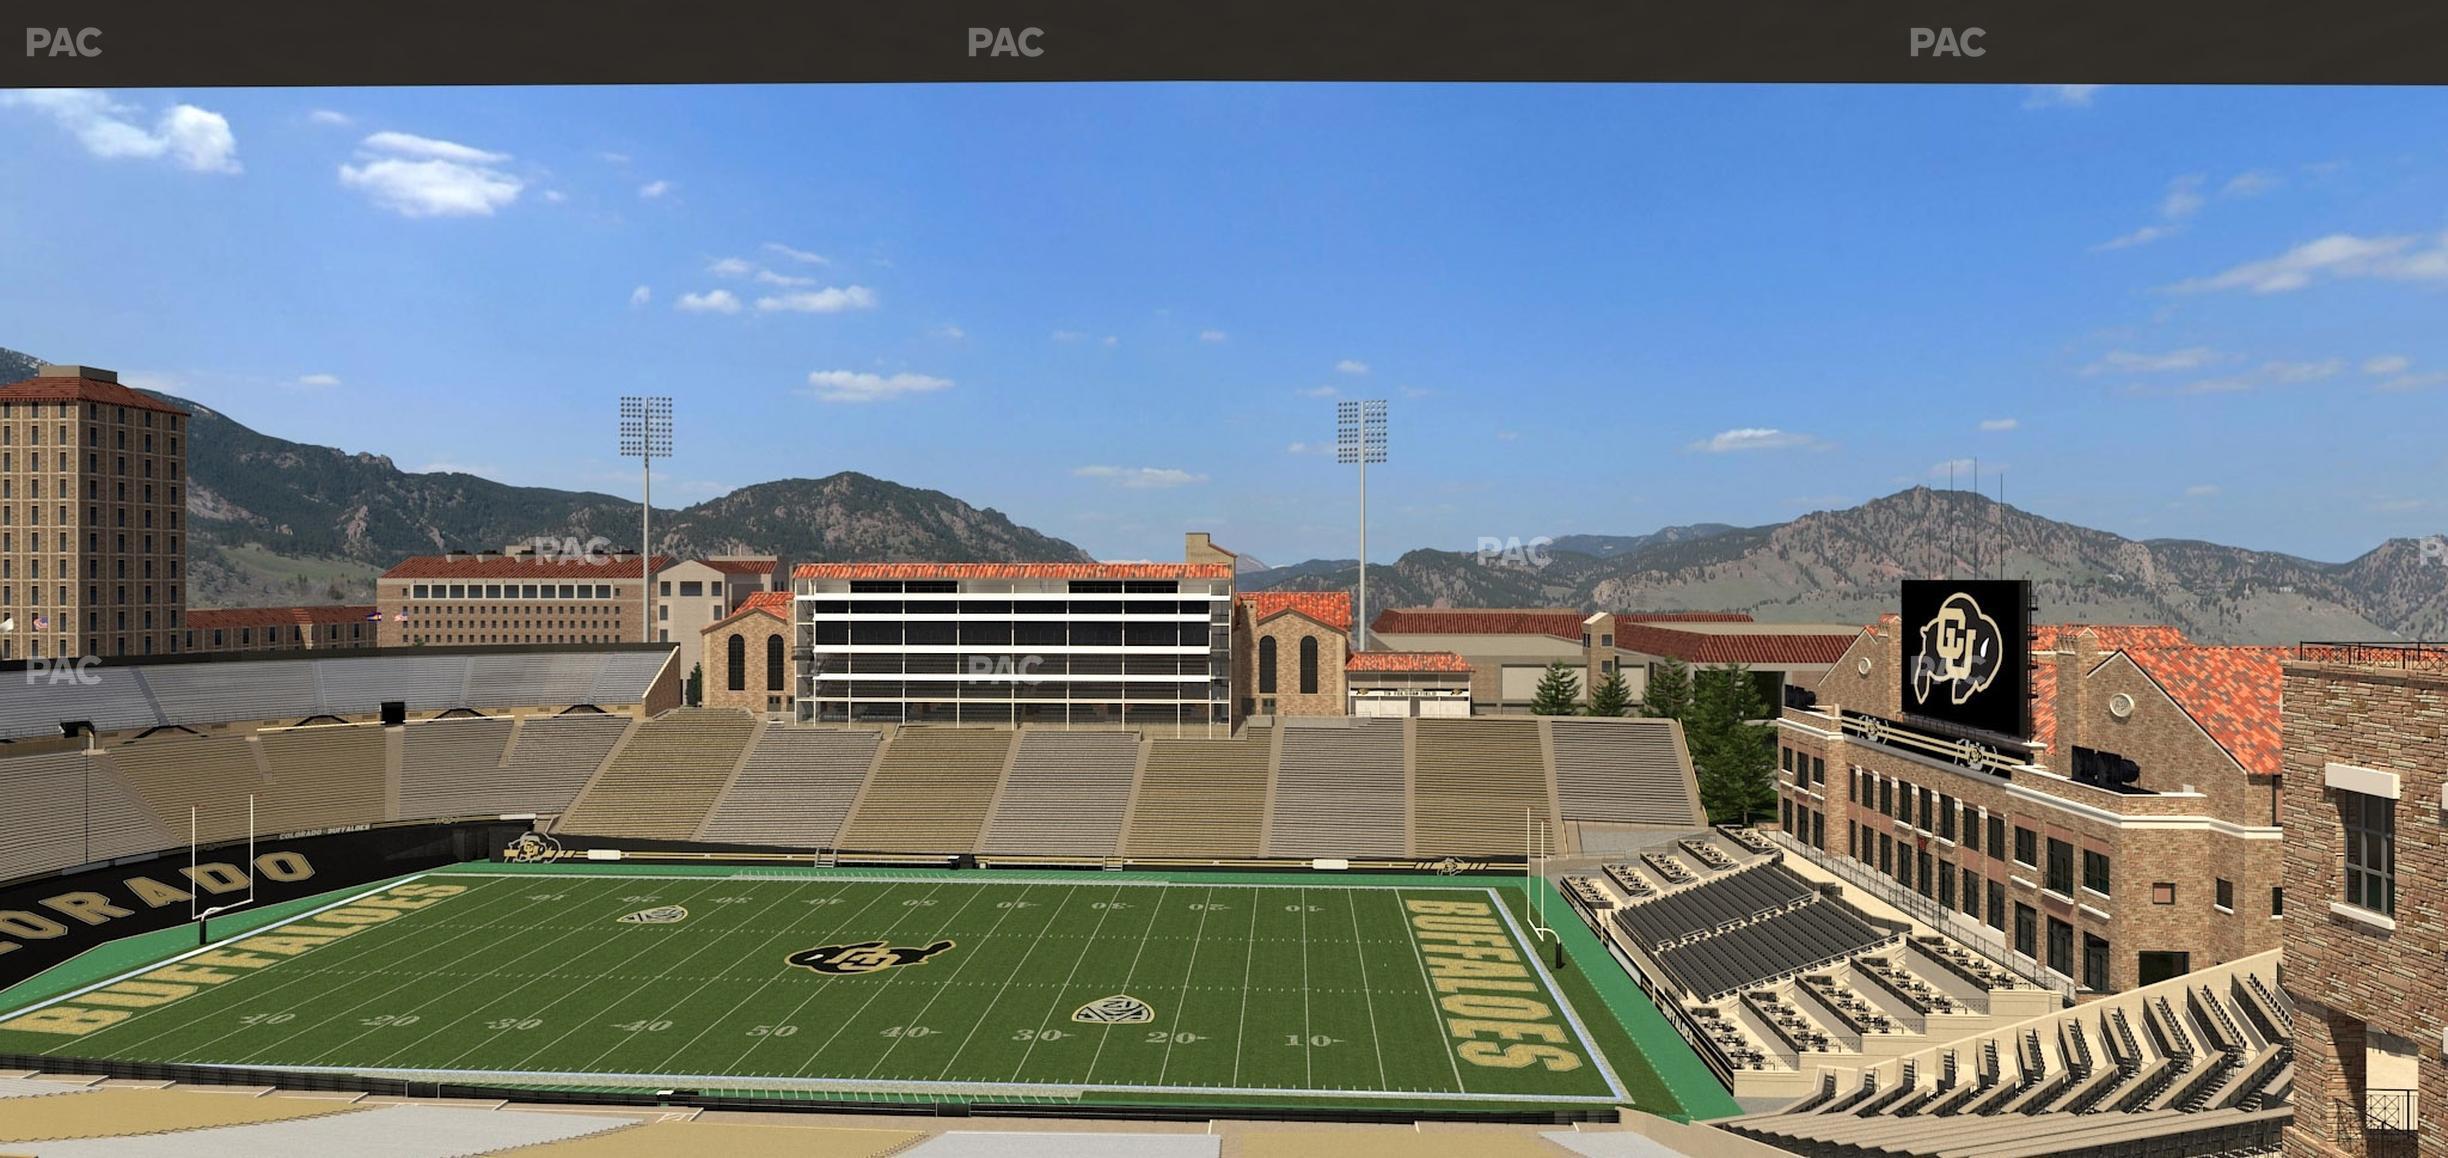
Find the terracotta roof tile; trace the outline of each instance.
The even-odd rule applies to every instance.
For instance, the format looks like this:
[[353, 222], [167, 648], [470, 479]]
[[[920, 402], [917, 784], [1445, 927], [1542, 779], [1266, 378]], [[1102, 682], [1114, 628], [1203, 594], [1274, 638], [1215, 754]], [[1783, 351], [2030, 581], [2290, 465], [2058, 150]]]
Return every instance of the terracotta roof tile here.
[[2035, 625], [2035, 650], [2053, 650], [2079, 636], [2089, 636], [2103, 652], [2140, 647], [2187, 646], [2190, 642], [2178, 628], [2165, 625], [2101, 624], [2068, 623]]
[[1672, 627], [1620, 622], [1615, 633], [1617, 648], [1670, 657], [1697, 664], [1788, 665], [1823, 665], [1835, 663], [1858, 637], [1858, 633], [1760, 633], [1722, 634], [1682, 631]]
[[[416, 556], [403, 560], [382, 574], [384, 579], [481, 578], [563, 579], [639, 577], [641, 563], [633, 556], [622, 559], [602, 558], [599, 562], [577, 557], [571, 559], [471, 554], [452, 559], [445, 556]], [[671, 558], [657, 555], [646, 565], [655, 572], [670, 566]]]
[[1725, 623], [1744, 623], [1755, 622], [1750, 613], [1734, 612], [1684, 611], [1666, 612], [1619, 612], [1613, 613], [1617, 623], [1662, 623], [1685, 622]]
[[206, 609], [190, 609], [186, 615], [186, 627], [201, 630], [292, 626], [316, 626], [374, 622], [378, 610], [372, 606], [338, 605]]
[[787, 624], [791, 621], [793, 596], [789, 591], [762, 591], [750, 594], [729, 614], [701, 629], [701, 634], [712, 632], [747, 615], [762, 614], [778, 619]]
[[809, 563], [796, 566], [793, 571], [793, 579], [1052, 579], [1119, 580], [1231, 579], [1235, 572], [1230, 563]]
[[1296, 612], [1337, 630], [1348, 632], [1353, 618], [1352, 601], [1349, 592], [1287, 591], [1242, 592], [1236, 598], [1248, 607], [1253, 622], [1263, 622], [1281, 613]]
[[779, 565], [779, 558], [747, 559], [706, 559], [694, 560], [712, 569], [728, 574], [771, 574]]
[[2281, 771], [2281, 664], [2293, 654], [2290, 648], [2186, 645], [2174, 647], [2135, 647], [2124, 652], [2249, 773], [2273, 776]]
[[1533, 635], [1551, 636], [1578, 642], [1586, 614], [1566, 609], [1486, 609], [1394, 608], [1383, 611], [1370, 625], [1371, 632], [1384, 634]]
[[60, 377], [35, 377], [0, 386], [0, 402], [88, 401], [105, 405], [124, 406], [183, 416], [188, 416], [188, 411], [117, 383], [84, 378]]
[[1410, 672], [1436, 672], [1469, 673], [1474, 669], [1458, 654], [1441, 651], [1411, 652], [1383, 651], [1353, 652], [1346, 661], [1346, 671]]

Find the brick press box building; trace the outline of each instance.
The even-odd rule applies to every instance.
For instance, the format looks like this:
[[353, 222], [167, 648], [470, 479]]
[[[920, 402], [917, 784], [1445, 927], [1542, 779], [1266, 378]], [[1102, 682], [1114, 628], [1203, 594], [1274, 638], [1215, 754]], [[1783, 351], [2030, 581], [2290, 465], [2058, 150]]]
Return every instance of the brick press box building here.
[[2439, 644], [2305, 645], [2284, 666], [2285, 878], [2284, 981], [2297, 1009], [2295, 1117], [2285, 1138], [2285, 1153], [2294, 1157], [2373, 1154], [2448, 1155], [2448, 823], [2448, 647]]
[[298, 606], [190, 610], [187, 616], [184, 643], [186, 651], [207, 653], [372, 648], [380, 634], [383, 615], [376, 607], [368, 605], [312, 605]]
[[553, 555], [484, 551], [410, 557], [389, 569], [377, 580], [377, 605], [385, 614], [378, 647], [640, 642], [645, 577], [663, 571], [672, 561], [662, 555], [642, 562], [635, 554]]
[[[1779, 818], [1791, 847], [2066, 992], [2116, 992], [2278, 947], [2281, 913], [2279, 704], [2283, 648], [2196, 646], [2171, 627], [2084, 625], [2028, 627], [2028, 586], [2005, 581], [1966, 581], [1923, 592], [1907, 582], [1906, 613], [1863, 629], [1835, 666], [1780, 717]], [[1955, 650], [1972, 667], [1948, 663], [1944, 629], [1928, 630], [1950, 594], [1974, 597], [1991, 613], [1985, 650]]]

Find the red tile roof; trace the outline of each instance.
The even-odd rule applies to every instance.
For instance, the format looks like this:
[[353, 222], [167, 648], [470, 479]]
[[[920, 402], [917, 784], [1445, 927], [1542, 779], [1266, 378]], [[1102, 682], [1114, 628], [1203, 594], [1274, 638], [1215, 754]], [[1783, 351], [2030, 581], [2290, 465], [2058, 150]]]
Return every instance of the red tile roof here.
[[1695, 664], [1740, 664], [1748, 666], [1826, 665], [1835, 663], [1858, 637], [1858, 633], [1704, 633], [1638, 623], [1618, 624], [1615, 644], [1620, 649], [1671, 657]]
[[1579, 611], [1556, 609], [1483, 609], [1395, 608], [1384, 611], [1370, 625], [1371, 631], [1384, 634], [1535, 635], [1551, 636], [1578, 642], [1587, 615]]
[[[466, 554], [454, 559], [444, 556], [414, 556], [402, 561], [383, 573], [383, 579], [488, 578], [542, 579], [631, 578], [640, 575], [640, 561], [634, 556], [624, 558], [598, 557], [595, 562], [584, 558], [547, 558], [530, 555], [515, 556]], [[673, 561], [668, 556], [656, 556], [646, 564], [649, 570], [660, 571]]]
[[1618, 623], [1664, 623], [1683, 622], [1744, 623], [1755, 622], [1749, 613], [1733, 612], [1675, 611], [1671, 612], [1621, 612], [1613, 613]]
[[791, 620], [792, 593], [783, 591], [762, 591], [752, 593], [729, 614], [701, 629], [701, 634], [712, 632], [749, 614], [765, 614], [787, 623]]
[[2053, 650], [2062, 644], [2069, 645], [2075, 636], [2090, 636], [2103, 652], [2139, 647], [2187, 646], [2190, 642], [2178, 628], [2165, 625], [2099, 624], [2070, 623], [2035, 625], [2035, 650]]
[[2175, 647], [2136, 647], [2123, 652], [2250, 774], [2277, 775], [2281, 767], [2281, 664], [2293, 654], [2290, 648], [2188, 645]]
[[183, 416], [189, 415], [188, 411], [117, 383], [84, 378], [62, 377], [34, 377], [0, 386], [0, 402], [31, 402], [80, 401], [142, 409]]
[[376, 607], [348, 605], [300, 606], [211, 609], [190, 609], [186, 616], [186, 627], [194, 629], [231, 629], [255, 627], [316, 626], [374, 622]]
[[1234, 564], [1224, 563], [806, 563], [793, 569], [793, 579], [1043, 579], [1118, 580], [1231, 579], [1234, 574]]
[[728, 574], [771, 574], [779, 564], [778, 558], [747, 559], [733, 558], [729, 559], [706, 559], [694, 560], [712, 569]]
[[1263, 622], [1278, 614], [1296, 612], [1336, 630], [1348, 632], [1353, 618], [1352, 601], [1349, 592], [1283, 591], [1242, 592], [1237, 598], [1249, 608], [1253, 622]]
[[1388, 651], [1353, 652], [1346, 661], [1347, 671], [1412, 672], [1437, 672], [1468, 673], [1473, 670], [1470, 664], [1457, 654], [1443, 651], [1408, 652]]

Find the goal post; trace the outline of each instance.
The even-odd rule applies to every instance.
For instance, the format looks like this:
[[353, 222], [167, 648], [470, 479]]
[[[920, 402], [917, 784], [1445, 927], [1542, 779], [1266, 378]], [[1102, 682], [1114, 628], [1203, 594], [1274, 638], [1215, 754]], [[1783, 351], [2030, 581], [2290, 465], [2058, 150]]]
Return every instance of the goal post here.
[[203, 905], [203, 884], [199, 871], [199, 808], [195, 805], [190, 805], [190, 867], [188, 875], [190, 889], [190, 919], [196, 924], [198, 948], [209, 944], [209, 921], [213, 916], [254, 905], [256, 897], [256, 870], [254, 853], [256, 830], [256, 795], [250, 792], [247, 797], [246, 850], [245, 866], [246, 894], [243, 899], [216, 905]]

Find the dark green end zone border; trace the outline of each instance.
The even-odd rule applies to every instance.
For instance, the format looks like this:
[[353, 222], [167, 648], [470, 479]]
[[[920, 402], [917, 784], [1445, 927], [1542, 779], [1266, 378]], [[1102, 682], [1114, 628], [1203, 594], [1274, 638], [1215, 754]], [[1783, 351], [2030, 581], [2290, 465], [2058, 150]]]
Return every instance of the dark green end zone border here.
[[[1575, 1013], [1583, 1042], [1602, 1054], [1635, 1108], [1685, 1120], [1718, 1118], [1739, 1112], [1734, 1101], [1563, 899], [1542, 882], [1544, 913], [1564, 944], [1570, 966], [1548, 978]], [[1291, 886], [1317, 889], [1494, 890], [1525, 932], [1521, 877], [1348, 873], [967, 871], [884, 869], [747, 869], [736, 866], [641, 866], [623, 863], [510, 866], [479, 862], [421, 874], [432, 880], [457, 874], [739, 879], [743, 882], [879, 880], [1005, 885], [1112, 885], [1161, 883], [1179, 886]], [[1195, 1108], [1402, 1110], [1431, 1116], [1459, 1109], [1482, 1113], [1539, 1112], [1557, 1108], [1530, 1095], [1519, 1102], [1483, 1100], [1465, 1107], [1373, 1097], [1276, 1097], [1263, 1090], [1207, 1094], [1097, 1090], [1074, 1100], [1015, 1091], [1006, 1095], [984, 1091], [891, 1093], [761, 1089], [743, 1087], [698, 1091], [704, 1095], [796, 1102], [891, 1102], [917, 1107], [945, 1105], [1143, 1108], [1149, 1112]], [[12, 1011], [175, 956], [193, 947], [193, 929], [178, 928], [124, 938], [0, 993], [0, 1009]], [[226, 916], [213, 922], [217, 945], [289, 917], [382, 887], [380, 883]], [[503, 1089], [653, 1095], [657, 1090], [472, 1079], [463, 1083]]]

